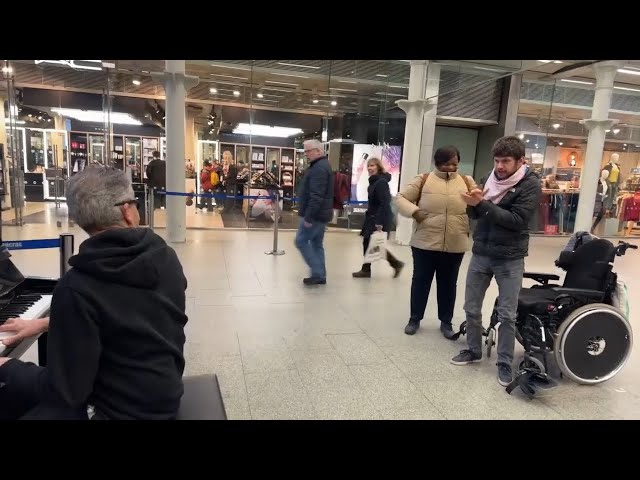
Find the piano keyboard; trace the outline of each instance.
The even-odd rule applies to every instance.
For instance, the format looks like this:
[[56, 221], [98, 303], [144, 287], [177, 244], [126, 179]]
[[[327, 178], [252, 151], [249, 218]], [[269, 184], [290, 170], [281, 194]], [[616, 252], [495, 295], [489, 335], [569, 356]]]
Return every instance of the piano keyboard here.
[[[15, 299], [8, 305], [0, 311], [0, 324], [4, 324], [9, 318], [21, 318], [27, 320], [42, 318], [48, 314], [51, 305], [52, 295], [28, 294], [24, 294]], [[0, 332], [0, 357], [6, 356], [6, 348], [1, 341], [2, 339], [14, 335], [10, 332]]]

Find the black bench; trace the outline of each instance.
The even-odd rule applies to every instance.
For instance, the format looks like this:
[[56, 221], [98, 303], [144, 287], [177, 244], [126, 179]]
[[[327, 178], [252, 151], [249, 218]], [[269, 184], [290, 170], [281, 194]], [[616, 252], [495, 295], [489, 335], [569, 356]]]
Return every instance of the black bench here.
[[227, 418], [221, 393], [216, 375], [207, 374], [183, 378], [184, 392], [178, 413], [177, 420], [226, 420]]

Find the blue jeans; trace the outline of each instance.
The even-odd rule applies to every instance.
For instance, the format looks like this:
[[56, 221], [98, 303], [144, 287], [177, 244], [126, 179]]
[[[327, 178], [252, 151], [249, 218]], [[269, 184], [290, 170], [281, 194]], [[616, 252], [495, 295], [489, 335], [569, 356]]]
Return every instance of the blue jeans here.
[[323, 242], [326, 224], [318, 221], [314, 221], [311, 227], [307, 228], [304, 225], [304, 219], [300, 219], [300, 223], [295, 240], [295, 244], [307, 264], [311, 268], [311, 278], [326, 279], [325, 256]]

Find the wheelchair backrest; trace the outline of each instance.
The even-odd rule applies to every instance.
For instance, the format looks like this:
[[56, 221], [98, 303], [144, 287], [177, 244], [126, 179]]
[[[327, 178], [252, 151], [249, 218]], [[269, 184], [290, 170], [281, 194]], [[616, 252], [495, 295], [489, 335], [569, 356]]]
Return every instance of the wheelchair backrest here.
[[561, 258], [562, 258], [563, 267], [567, 272], [563, 285], [564, 287], [596, 290], [601, 291], [606, 291], [610, 282], [612, 266], [610, 260], [615, 247], [611, 242], [605, 239], [596, 239], [580, 245], [574, 252], [562, 252]]

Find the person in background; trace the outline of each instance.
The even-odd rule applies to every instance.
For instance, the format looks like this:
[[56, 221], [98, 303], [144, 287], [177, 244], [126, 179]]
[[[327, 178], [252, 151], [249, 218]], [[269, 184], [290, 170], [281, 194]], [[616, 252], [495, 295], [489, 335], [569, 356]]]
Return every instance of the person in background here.
[[[384, 167], [380, 159], [374, 157], [370, 157], [367, 162], [367, 169], [369, 176], [368, 199], [368, 207], [365, 216], [365, 221], [360, 233], [363, 238], [363, 244], [364, 254], [367, 251], [372, 234], [377, 231], [390, 232], [393, 225], [393, 214], [391, 208], [391, 196], [389, 187], [389, 183], [392, 175], [385, 171]], [[390, 251], [386, 249], [386, 258], [389, 264], [394, 270], [394, 279], [399, 276], [405, 264], [392, 255]], [[363, 263], [361, 270], [352, 274], [354, 278], [371, 278], [371, 263]]]
[[464, 308], [467, 322], [467, 348], [450, 360], [453, 365], [464, 365], [482, 360], [482, 308], [487, 288], [494, 276], [498, 285], [498, 296], [497, 311], [499, 324], [497, 352], [498, 384], [508, 386], [513, 380], [512, 369], [515, 341], [515, 326], [519, 295], [524, 273], [524, 259], [528, 254], [530, 224], [539, 205], [541, 194], [540, 177], [525, 164], [525, 143], [517, 137], [507, 136], [497, 140], [492, 149], [494, 168], [480, 183], [484, 186], [460, 195], [467, 205], [470, 217], [477, 220], [473, 236], [473, 252], [467, 273]]
[[166, 190], [166, 162], [160, 159], [160, 151], [153, 151], [153, 160], [150, 161], [146, 168], [146, 174], [149, 188], [154, 188], [154, 208], [160, 208], [164, 209], [166, 204], [166, 196], [157, 192]]
[[295, 241], [297, 247], [311, 271], [311, 275], [303, 280], [304, 285], [315, 285], [326, 284], [326, 276], [325, 253], [323, 243], [325, 229], [332, 216], [333, 190], [333, 174], [322, 144], [316, 139], [304, 141], [304, 152], [309, 162], [309, 166], [300, 182], [299, 207], [298, 214], [301, 218]]
[[475, 188], [475, 183], [471, 177], [461, 175], [457, 172], [460, 159], [459, 150], [454, 146], [446, 146], [438, 149], [434, 156], [435, 170], [429, 173], [416, 176], [396, 198], [397, 212], [406, 217], [413, 218], [417, 224], [411, 240], [411, 246], [414, 264], [411, 290], [410, 317], [404, 331], [408, 335], [415, 334], [424, 316], [433, 279], [435, 273], [437, 287], [438, 314], [442, 335], [448, 339], [454, 338], [452, 322], [456, 298], [458, 273], [464, 254], [470, 247], [469, 234], [470, 226], [465, 203], [460, 195]]
[[[212, 174], [217, 174], [210, 160], [205, 160], [203, 164], [203, 168], [200, 173], [200, 179], [201, 193], [206, 194], [212, 194], [217, 186], [212, 184]], [[209, 196], [205, 197], [201, 197], [200, 208], [203, 212], [206, 208], [208, 212], [213, 212], [213, 198]]]
[[11, 344], [23, 337], [48, 331], [47, 366], [43, 367], [6, 357], [0, 358], [0, 420], [23, 419], [63, 420], [110, 419], [168, 420], [176, 418], [183, 391], [185, 325], [188, 320], [185, 311], [187, 281], [175, 251], [151, 229], [139, 227], [140, 216], [131, 183], [123, 171], [115, 168], [91, 166], [70, 178], [66, 192], [69, 215], [90, 236], [80, 246], [78, 254], [68, 260], [72, 268], [58, 282], [53, 294], [49, 319], [30, 320], [10, 319], [2, 329], [16, 334], [2, 341]]

